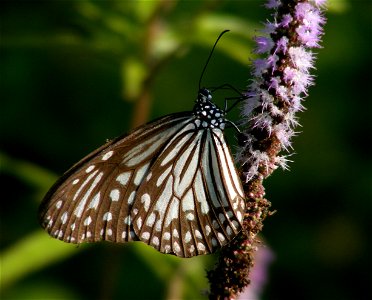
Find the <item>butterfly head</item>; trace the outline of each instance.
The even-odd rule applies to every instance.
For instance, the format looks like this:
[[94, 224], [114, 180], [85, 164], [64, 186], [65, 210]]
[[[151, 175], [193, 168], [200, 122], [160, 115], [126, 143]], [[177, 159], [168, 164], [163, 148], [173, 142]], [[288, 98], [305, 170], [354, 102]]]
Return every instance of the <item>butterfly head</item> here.
[[195, 123], [198, 128], [218, 128], [222, 130], [225, 128], [225, 112], [216, 106], [212, 101], [212, 95], [210, 91], [205, 88], [201, 88], [198, 93], [198, 97], [196, 103], [194, 107], [193, 112], [196, 118]]
[[212, 99], [212, 97], [211, 93], [208, 89], [204, 88], [200, 88], [198, 93], [198, 97], [197, 102], [200, 103], [205, 103], [209, 102], [210, 103]]

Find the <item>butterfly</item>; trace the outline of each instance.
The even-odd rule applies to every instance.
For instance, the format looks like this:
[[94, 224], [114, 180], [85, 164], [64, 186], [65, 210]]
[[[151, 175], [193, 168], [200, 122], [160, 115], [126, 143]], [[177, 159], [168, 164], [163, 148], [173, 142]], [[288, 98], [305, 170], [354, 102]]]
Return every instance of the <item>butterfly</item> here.
[[200, 88], [193, 110], [167, 115], [139, 127], [128, 134], [110, 141], [81, 160], [65, 173], [51, 188], [45, 196], [40, 207], [39, 217], [41, 225], [52, 237], [70, 243], [96, 242], [103, 240], [120, 243], [139, 240], [164, 253], [173, 254], [180, 257], [190, 257], [214, 252], [231, 241], [241, 230], [245, 206], [243, 188], [224, 135], [224, 129], [228, 122], [225, 117], [226, 109], [222, 110], [213, 103], [210, 89]]

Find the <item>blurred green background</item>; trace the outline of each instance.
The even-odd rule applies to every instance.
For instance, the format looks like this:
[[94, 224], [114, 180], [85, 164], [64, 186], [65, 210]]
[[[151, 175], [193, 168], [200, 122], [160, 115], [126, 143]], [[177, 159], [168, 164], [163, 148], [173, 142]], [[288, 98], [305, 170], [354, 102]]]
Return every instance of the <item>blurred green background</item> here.
[[[140, 243], [121, 245], [101, 243], [76, 247], [50, 238], [37, 224], [37, 210], [42, 197], [54, 181], [75, 162], [110, 138], [114, 137], [147, 120], [177, 111], [190, 110], [197, 93], [199, 76], [216, 37], [224, 29], [232, 30], [220, 42], [204, 77], [203, 84], [209, 87], [227, 83], [243, 89], [250, 80], [249, 69], [252, 59], [253, 38], [271, 13], [265, 9], [260, 1], [1, 1], [1, 53], [0, 183], [1, 189], [1, 274], [0, 298], [5, 299], [203, 299], [208, 288], [204, 272], [215, 263], [216, 255], [184, 259], [163, 255]], [[261, 299], [371, 299], [371, 214], [372, 210], [371, 117], [371, 64], [372, 42], [371, 1], [330, 1], [324, 39], [316, 63], [316, 85], [310, 89], [305, 105], [307, 110], [300, 114], [300, 133], [294, 140], [294, 153], [289, 172], [277, 171], [265, 182], [267, 196], [277, 213], [266, 220], [262, 237], [274, 256]], [[223, 105], [223, 96], [215, 96], [216, 103]], [[229, 119], [238, 120], [238, 112], [233, 112]], [[234, 143], [233, 132], [228, 131], [229, 139]]]

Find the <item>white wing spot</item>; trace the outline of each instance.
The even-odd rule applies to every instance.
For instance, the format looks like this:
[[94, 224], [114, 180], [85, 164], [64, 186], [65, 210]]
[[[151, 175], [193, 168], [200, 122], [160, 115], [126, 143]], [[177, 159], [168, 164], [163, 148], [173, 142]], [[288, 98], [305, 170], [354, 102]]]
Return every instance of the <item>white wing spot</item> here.
[[202, 236], [199, 230], [195, 230], [195, 235], [197, 238], [202, 239]]
[[143, 194], [141, 197], [141, 201], [144, 205], [144, 208], [146, 212], [149, 210], [151, 199], [149, 194], [147, 193]]
[[95, 165], [92, 165], [88, 167], [85, 171], [86, 173], [90, 173], [95, 167]]
[[118, 181], [122, 186], [123, 184], [123, 186], [127, 184], [128, 180], [130, 179], [131, 173], [132, 172], [125, 172], [121, 173], [121, 174], [117, 176], [116, 181]]
[[97, 209], [100, 199], [100, 192], [98, 192], [93, 198], [89, 205], [88, 204], [88, 209]]
[[125, 231], [123, 231], [122, 234], [122, 239], [124, 239], [125, 240], [127, 236], [127, 232]]
[[118, 201], [120, 196], [120, 191], [117, 189], [113, 189], [110, 193], [110, 197], [112, 201]]
[[194, 219], [194, 214], [192, 213], [188, 213], [186, 216], [186, 217], [189, 221], [193, 221]]
[[143, 232], [141, 235], [142, 238], [146, 240], [148, 240], [150, 237], [150, 233], [148, 232]]
[[102, 156], [102, 160], [105, 161], [109, 159], [113, 154], [115, 152], [112, 151], [110, 151], [108, 152]]
[[241, 209], [243, 209], [244, 211], [245, 207], [245, 203], [243, 199], [242, 201], [241, 199], [240, 204]]
[[231, 236], [233, 232], [232, 231], [231, 227], [229, 226], [227, 226], [226, 229], [227, 234], [230, 236]]
[[60, 209], [62, 205], [62, 200], [60, 200], [55, 204], [57, 205], [55, 205], [57, 209]]
[[63, 234], [63, 232], [61, 229], [58, 234], [58, 238], [62, 238]]
[[175, 252], [180, 252], [181, 250], [181, 249], [177, 241], [176, 240], [173, 244], [173, 248]]
[[164, 251], [165, 253], [169, 253], [171, 249], [170, 245], [165, 245], [164, 247]]
[[124, 219], [124, 223], [128, 225], [131, 225], [131, 216], [126, 216]]
[[103, 236], [104, 232], [104, 231], [103, 227], [100, 231], [100, 236]]
[[195, 252], [195, 246], [193, 245], [191, 245], [189, 249], [190, 254], [191, 253]]
[[143, 218], [139, 217], [138, 216], [137, 223], [138, 228], [141, 228], [142, 226], [142, 219]]
[[74, 231], [76, 226], [76, 225], [74, 222], [73, 225], [72, 223], [70, 227], [72, 231]]
[[103, 221], [111, 221], [112, 219], [112, 213], [110, 212], [106, 212], [103, 216]]
[[178, 229], [173, 229], [173, 236], [177, 238], [179, 238], [179, 234], [177, 230]]
[[239, 221], [240, 223], [242, 220], [242, 215], [240, 211], [238, 211], [237, 214], [237, 218]]
[[112, 229], [108, 229], [107, 231], [107, 235], [110, 236], [111, 236], [113, 232], [112, 233]]
[[223, 234], [219, 232], [218, 232], [217, 236], [220, 241], [223, 242], [225, 241], [225, 238]]
[[86, 234], [86, 237], [89, 238], [90, 238], [92, 234], [91, 233], [89, 230]]
[[75, 179], [72, 183], [74, 185], [76, 185], [79, 181], [79, 179]]
[[232, 206], [235, 211], [238, 207], [238, 202], [235, 201], [235, 203], [234, 201]]
[[211, 232], [211, 227], [208, 225], [205, 226], [205, 230], [207, 237]]
[[185, 235], [185, 242], [188, 243], [191, 241], [191, 235], [190, 231], [187, 231]]
[[89, 226], [91, 224], [92, 220], [93, 219], [89, 216], [84, 220], [84, 224], [85, 226]]
[[68, 217], [68, 213], [66, 212], [65, 211], [61, 217], [62, 224], [65, 224], [66, 222]]
[[205, 251], [206, 247], [205, 249], [205, 245], [199, 242], [198, 244], [197, 242], [197, 247], [199, 251]]
[[146, 181], [149, 181], [150, 180], [152, 176], [152, 172], [149, 172], [149, 173], [146, 178]]
[[48, 228], [52, 227], [53, 223], [53, 219], [49, 220], [49, 221], [47, 225], [47, 229]]
[[155, 225], [155, 230], [159, 232], [162, 230], [162, 220], [158, 220]]
[[170, 234], [169, 232], [165, 232], [163, 236], [164, 240], [170, 240], [171, 235]]
[[219, 219], [222, 224], [224, 222], [226, 218], [225, 217], [221, 212], [219, 215]]
[[212, 246], [215, 247], [219, 244], [218, 243], [216, 239], [214, 238], [212, 238], [211, 243], [212, 241]]
[[156, 216], [154, 212], [152, 212], [149, 217], [148, 217], [146, 221], [146, 225], [152, 227], [155, 222]]
[[129, 206], [130, 205], [133, 203], [136, 193], [136, 191], [132, 191], [127, 200]]
[[156, 236], [154, 236], [152, 240], [152, 242], [155, 246], [159, 246], [159, 238]]
[[214, 229], [218, 229], [220, 227], [217, 221], [215, 220], [213, 220], [212, 225]]

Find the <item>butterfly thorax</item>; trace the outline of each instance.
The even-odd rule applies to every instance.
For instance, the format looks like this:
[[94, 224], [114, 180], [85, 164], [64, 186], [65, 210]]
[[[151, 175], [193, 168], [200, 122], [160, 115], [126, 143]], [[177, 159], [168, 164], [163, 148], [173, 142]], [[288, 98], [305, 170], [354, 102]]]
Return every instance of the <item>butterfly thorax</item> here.
[[212, 101], [212, 96], [209, 90], [205, 88], [201, 88], [198, 94], [198, 98], [194, 107], [193, 112], [196, 118], [195, 123], [198, 128], [218, 128], [222, 130], [225, 128], [225, 111], [220, 109]]

